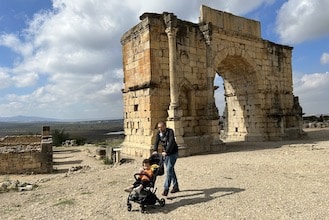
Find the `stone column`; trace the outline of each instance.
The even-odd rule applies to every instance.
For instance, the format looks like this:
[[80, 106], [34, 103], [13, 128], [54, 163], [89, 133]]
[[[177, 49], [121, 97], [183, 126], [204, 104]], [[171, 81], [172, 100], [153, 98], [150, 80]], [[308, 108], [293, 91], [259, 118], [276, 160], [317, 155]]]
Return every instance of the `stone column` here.
[[219, 148], [224, 149], [223, 143], [220, 139], [219, 132], [219, 123], [218, 110], [215, 103], [214, 92], [214, 81], [215, 73], [213, 60], [212, 41], [212, 27], [210, 22], [199, 26], [199, 27], [202, 32], [206, 46], [206, 55], [207, 77], [207, 101], [208, 103], [206, 115], [207, 119], [208, 129], [208, 133], [212, 138], [212, 146], [216, 146], [218, 147], [213, 147], [212, 151], [218, 151]]
[[170, 98], [171, 102], [170, 105], [171, 109], [177, 108], [179, 104], [178, 97], [178, 93], [177, 95], [178, 90], [177, 83], [176, 64], [176, 38], [177, 28], [173, 27], [169, 27], [165, 30], [166, 32], [168, 37], [169, 49], [169, 64], [170, 84]]
[[213, 61], [212, 42], [212, 27], [210, 23], [209, 23], [204, 24], [199, 26], [202, 33], [204, 37], [204, 40], [206, 44], [206, 56], [207, 76], [207, 97], [208, 101], [207, 114], [207, 118], [211, 120], [216, 120], [218, 119], [214, 116], [218, 116], [218, 114], [214, 111], [218, 111], [217, 110], [215, 103], [214, 94], [214, 81], [215, 73]]
[[165, 22], [167, 27], [165, 31], [166, 32], [168, 37], [169, 55], [169, 66], [170, 88], [170, 104], [168, 112], [170, 120], [174, 120], [178, 119], [182, 116], [180, 111], [179, 110], [179, 96], [178, 81], [179, 81], [176, 70], [177, 55], [176, 54], [176, 35], [178, 30], [177, 25], [177, 18], [175, 15], [171, 14], [166, 14], [164, 17]]
[[181, 119], [183, 113], [179, 105], [179, 90], [178, 86], [179, 80], [178, 74], [176, 68], [177, 57], [176, 46], [176, 35], [178, 30], [177, 25], [177, 18], [173, 13], [164, 14], [164, 19], [166, 26], [166, 32], [168, 37], [169, 57], [169, 66], [170, 88], [170, 103], [168, 111], [168, 117], [167, 126], [171, 128], [175, 131], [175, 137], [176, 141], [179, 146], [179, 156], [189, 156], [189, 149], [186, 145], [183, 138], [184, 130], [183, 125]]
[[53, 150], [52, 145], [53, 145], [51, 132], [50, 130], [50, 126], [43, 126], [42, 129], [41, 149], [41, 152], [39, 158], [41, 166], [40, 168], [40, 172], [43, 173], [51, 173], [53, 170]]

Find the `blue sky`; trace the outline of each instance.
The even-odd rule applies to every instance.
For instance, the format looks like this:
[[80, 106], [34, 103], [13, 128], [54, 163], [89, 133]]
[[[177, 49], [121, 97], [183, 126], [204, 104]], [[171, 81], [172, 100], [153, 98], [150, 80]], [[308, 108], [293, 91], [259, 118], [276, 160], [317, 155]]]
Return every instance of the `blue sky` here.
[[[99, 119], [114, 119], [123, 117], [123, 104], [121, 91], [123, 85], [122, 59], [120, 37], [128, 30], [139, 22], [139, 16], [145, 12], [161, 13], [165, 11], [175, 13], [178, 18], [194, 22], [198, 21], [200, 5], [204, 4], [213, 8], [260, 21], [262, 29], [262, 37], [273, 42], [294, 47], [292, 61], [294, 84], [294, 95], [299, 96], [300, 102], [306, 115], [329, 113], [329, 93], [327, 88], [329, 84], [329, 16], [327, 10], [329, 6], [329, 0], [249, 0], [247, 5], [245, 0], [219, 0], [215, 1], [207, 0], [166, 0], [139, 0], [137, 4], [135, 0], [106, 1], [98, 0], [1, 0], [0, 9], [0, 117], [7, 117], [19, 115], [35, 116], [70, 120]], [[215, 94], [217, 106], [221, 115], [224, 106], [222, 85], [220, 78], [214, 82], [221, 87]]]

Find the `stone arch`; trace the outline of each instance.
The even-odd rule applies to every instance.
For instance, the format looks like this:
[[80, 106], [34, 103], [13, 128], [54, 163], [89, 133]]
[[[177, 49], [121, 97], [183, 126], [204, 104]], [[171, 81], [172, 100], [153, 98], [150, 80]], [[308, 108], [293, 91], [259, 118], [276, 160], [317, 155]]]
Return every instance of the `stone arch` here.
[[[247, 65], [245, 66], [250, 66], [251, 69], [254, 70], [255, 74], [255, 77], [259, 78], [261, 76], [255, 73], [258, 73], [262, 71], [261, 70], [255, 63], [255, 58], [253, 58], [249, 55], [247, 51], [243, 50], [242, 48], [238, 48], [231, 46], [230, 46], [216, 52], [216, 54], [213, 58], [214, 68], [216, 70], [222, 65], [220, 65], [223, 61], [225, 59], [229, 57], [240, 57], [243, 64]], [[216, 74], [216, 72], [213, 73]]]
[[224, 134], [221, 135], [227, 140], [239, 141], [254, 138], [260, 135], [256, 128], [258, 123], [256, 119], [260, 107], [257, 103], [258, 97], [258, 93], [260, 77], [258, 73], [259, 71], [252, 58], [247, 54], [249, 53], [243, 51], [239, 48], [229, 47], [218, 51], [214, 58], [214, 74], [218, 74], [223, 78], [225, 102], [226, 102], [225, 115], [223, 115], [224, 121]]
[[124, 121], [125, 139], [123, 145], [123, 152], [128, 154], [148, 156], [156, 137], [155, 124], [161, 120], [167, 121], [167, 126], [175, 130], [175, 137], [181, 156], [222, 150], [224, 145], [219, 138], [219, 117], [214, 96], [214, 86], [215, 74], [219, 74], [224, 79], [226, 106], [226, 133], [230, 140], [262, 141], [267, 140], [281, 140], [285, 137], [299, 136], [302, 132], [300, 123], [302, 112], [297, 99], [293, 96], [291, 63], [292, 47], [280, 45], [262, 39], [260, 25], [258, 21], [251, 20], [213, 9], [201, 5], [199, 21], [197, 24], [178, 19], [173, 13], [164, 12], [163, 14], [145, 13], [140, 17], [141, 22], [128, 31], [122, 36], [123, 54], [124, 85], [123, 92], [125, 115]]

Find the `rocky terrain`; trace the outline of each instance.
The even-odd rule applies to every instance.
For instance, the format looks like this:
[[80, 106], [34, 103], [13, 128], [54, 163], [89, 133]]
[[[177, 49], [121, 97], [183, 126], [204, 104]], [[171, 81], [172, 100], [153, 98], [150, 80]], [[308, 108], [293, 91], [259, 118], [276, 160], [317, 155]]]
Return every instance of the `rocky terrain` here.
[[[166, 203], [164, 207], [157, 206], [147, 207], [145, 213], [141, 213], [139, 205], [135, 202], [130, 213], [127, 209], [127, 194], [122, 190], [134, 180], [133, 175], [139, 168], [143, 158], [136, 158], [126, 157], [125, 163], [118, 165], [106, 165], [101, 161], [94, 158], [95, 147], [88, 145], [81, 147], [66, 147], [56, 148], [54, 153], [55, 169], [54, 174], [36, 175], [0, 175], [0, 186], [4, 187], [0, 193], [0, 219], [57, 219], [147, 219], [193, 219], [197, 220], [204, 219], [328, 219], [329, 213], [328, 205], [329, 197], [329, 128], [306, 128], [308, 136], [298, 140], [290, 141], [252, 143], [227, 143], [227, 151], [223, 153], [193, 156], [178, 159], [176, 169], [181, 191], [175, 194], [170, 194], [165, 199]], [[162, 198], [161, 194], [164, 176], [159, 176], [156, 183], [158, 197]]]

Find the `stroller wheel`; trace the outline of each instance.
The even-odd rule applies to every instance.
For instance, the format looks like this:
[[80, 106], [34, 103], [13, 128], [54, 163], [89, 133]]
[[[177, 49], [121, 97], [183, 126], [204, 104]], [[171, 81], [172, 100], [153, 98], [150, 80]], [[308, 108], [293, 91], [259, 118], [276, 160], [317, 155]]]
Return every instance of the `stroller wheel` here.
[[130, 211], [131, 211], [132, 207], [133, 206], [129, 203], [128, 205], [127, 203], [127, 210]]
[[145, 211], [145, 206], [141, 206], [141, 213], [144, 213]]
[[161, 199], [160, 199], [159, 203], [161, 207], [165, 206], [165, 199], [163, 198]]

